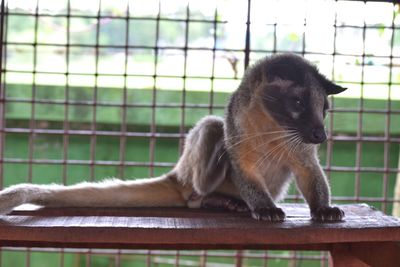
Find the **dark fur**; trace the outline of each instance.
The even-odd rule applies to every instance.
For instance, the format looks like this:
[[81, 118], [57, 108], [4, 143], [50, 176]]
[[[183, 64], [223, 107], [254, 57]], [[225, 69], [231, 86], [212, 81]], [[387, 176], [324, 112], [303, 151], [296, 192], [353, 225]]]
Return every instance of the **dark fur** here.
[[[284, 194], [290, 179], [290, 173], [294, 173], [299, 188], [306, 200], [310, 205], [312, 216], [318, 220], [341, 220], [344, 214], [337, 208], [330, 208], [330, 192], [328, 184], [316, 157], [315, 146], [305, 144], [318, 144], [326, 140], [323, 122], [328, 106], [327, 95], [341, 92], [346, 89], [332, 83], [319, 73], [315, 67], [301, 57], [289, 54], [275, 56], [261, 60], [247, 71], [238, 89], [232, 96], [227, 108], [225, 133], [226, 139], [226, 148], [228, 149], [232, 168], [231, 176], [241, 195], [252, 211], [255, 218], [262, 218], [270, 220], [284, 220], [284, 212], [275, 206], [274, 201]], [[248, 136], [263, 132], [272, 132], [289, 128], [297, 132], [302, 143], [297, 145], [305, 148], [297, 152], [278, 141], [276, 145], [267, 144], [274, 138], [278, 138], [275, 134], [260, 136], [253, 139], [260, 139], [256, 142], [252, 139], [243, 141]], [[270, 155], [271, 160], [262, 158], [264, 154], [251, 151], [258, 146], [265, 149], [265, 155], [270, 150], [276, 150]], [[259, 166], [253, 166], [254, 159], [266, 163]], [[240, 147], [247, 147], [250, 151], [247, 157]], [[287, 158], [284, 162], [276, 160], [283, 157]], [[296, 106], [296, 101], [300, 101], [300, 106]], [[295, 120], [291, 113], [298, 116]], [[249, 125], [255, 128], [249, 130]], [[283, 155], [273, 156], [280, 153]]]

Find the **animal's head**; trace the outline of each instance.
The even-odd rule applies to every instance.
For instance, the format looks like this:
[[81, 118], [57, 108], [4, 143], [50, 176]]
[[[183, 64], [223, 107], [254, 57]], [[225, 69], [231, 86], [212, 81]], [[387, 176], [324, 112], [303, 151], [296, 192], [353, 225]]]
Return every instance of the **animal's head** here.
[[261, 82], [263, 106], [272, 117], [284, 128], [296, 131], [300, 136], [303, 142], [317, 144], [324, 142], [327, 138], [323, 122], [328, 108], [329, 108], [328, 95], [337, 94], [344, 91], [346, 89], [330, 81], [318, 72], [317, 68], [303, 58], [292, 54], [284, 54], [271, 57], [260, 62], [260, 70], [263, 82]]

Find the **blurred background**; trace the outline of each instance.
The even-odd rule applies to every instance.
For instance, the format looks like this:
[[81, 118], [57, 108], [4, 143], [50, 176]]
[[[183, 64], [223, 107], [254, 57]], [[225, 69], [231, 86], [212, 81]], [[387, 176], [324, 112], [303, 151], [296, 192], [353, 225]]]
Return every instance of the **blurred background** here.
[[[400, 8], [395, 2], [352, 1], [210, 0], [123, 0], [119, 1], [105, 0], [3, 0], [1, 8], [1, 35], [0, 176], [0, 184], [4, 187], [21, 182], [73, 184], [82, 181], [102, 180], [107, 177], [130, 179], [161, 175], [173, 167], [181, 152], [185, 134], [202, 117], [209, 114], [224, 115], [224, 108], [229, 96], [237, 87], [246, 67], [264, 56], [282, 52], [298, 53], [316, 64], [322, 73], [349, 90], [331, 99], [331, 109], [325, 124], [329, 133], [328, 142], [320, 147], [320, 158], [332, 186], [333, 203], [366, 203], [389, 214], [396, 213], [400, 192], [395, 196], [396, 176], [399, 172], [400, 115]], [[145, 251], [26, 249], [2, 248], [0, 264], [4, 266], [293, 266], [327, 266], [327, 254], [318, 252], [262, 251]], [[296, 190], [292, 187], [286, 202], [303, 202]]]

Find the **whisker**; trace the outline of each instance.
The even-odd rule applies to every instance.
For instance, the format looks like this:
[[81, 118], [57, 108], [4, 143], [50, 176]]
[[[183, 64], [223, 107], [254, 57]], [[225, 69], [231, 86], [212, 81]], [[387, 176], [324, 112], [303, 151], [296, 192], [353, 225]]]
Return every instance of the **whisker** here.
[[[277, 164], [279, 165], [285, 154], [285, 150], [282, 148], [286, 145], [290, 146], [289, 147], [288, 152], [289, 155], [294, 152], [290, 152], [294, 149], [294, 144], [297, 143], [301, 144], [301, 139], [297, 131], [289, 138], [276, 146], [271, 150], [260, 158], [256, 163], [255, 167], [259, 168], [258, 167], [273, 154], [274, 154], [272, 158], [270, 158], [270, 162], [274, 162], [277, 157], [276, 165]], [[277, 151], [276, 153], [274, 152]]]
[[279, 136], [261, 144], [255, 148], [251, 150], [244, 155], [246, 155], [251, 152], [255, 150], [259, 147], [265, 145], [274, 141], [288, 137], [296, 133], [294, 133], [286, 131], [276, 131], [272, 132], [268, 132], [253, 134], [251, 134], [247, 137], [229, 146], [225, 147], [225, 151], [222, 153], [218, 159], [219, 162], [228, 150], [244, 142], [253, 138], [262, 137], [260, 136], [268, 135], [274, 133], [285, 133], [285, 135], [283, 135]]
[[229, 140], [239, 137], [248, 137], [262, 135], [268, 135], [282, 133], [286, 133], [289, 131], [285, 130], [277, 130], [275, 131], [271, 131], [258, 133], [248, 134], [239, 134], [234, 136], [228, 137], [230, 138], [225, 138], [226, 141]]
[[[291, 135], [292, 134], [287, 134], [283, 136], [279, 136], [273, 139], [268, 141], [269, 142], [264, 142], [260, 144], [254, 148], [251, 149], [245, 153], [241, 155], [240, 154], [240, 159], [241, 159], [250, 153], [258, 149], [258, 148], [277, 140], [283, 139]], [[231, 148], [239, 143], [244, 142], [242, 141], [238, 141], [240, 142], [236, 143], [229, 147], [230, 148]], [[218, 160], [222, 157], [227, 150], [225, 150], [225, 151], [220, 157]]]
[[302, 141], [300, 136], [298, 136], [300, 135], [296, 136], [292, 143], [291, 149], [289, 155], [290, 156], [292, 157], [292, 155], [296, 154], [298, 149], [301, 148]]
[[[274, 147], [259, 159], [255, 164], [253, 168], [257, 168], [262, 165], [264, 161], [267, 160], [270, 156], [274, 154], [277, 149], [279, 152], [286, 143], [286, 141], [283, 141]], [[276, 156], [276, 153], [271, 160], [272, 163], [272, 159]]]
[[264, 95], [262, 98], [266, 100], [273, 101], [277, 101], [277, 98], [273, 97], [269, 95]]
[[[287, 154], [291, 155], [289, 154], [292, 152], [290, 152], [293, 146], [294, 139], [295, 141], [297, 137], [298, 136], [296, 132], [296, 135], [293, 136], [287, 140], [285, 144], [288, 146]], [[278, 164], [279, 165], [281, 161], [284, 154], [284, 151], [286, 150], [281, 149], [281, 152], [276, 164]], [[275, 159], [275, 157], [270, 160], [274, 161]]]

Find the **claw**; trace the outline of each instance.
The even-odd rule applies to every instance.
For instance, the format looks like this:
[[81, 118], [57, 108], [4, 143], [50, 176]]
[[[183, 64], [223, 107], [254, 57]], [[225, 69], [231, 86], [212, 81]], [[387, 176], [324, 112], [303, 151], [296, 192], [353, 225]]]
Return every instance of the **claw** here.
[[344, 211], [337, 207], [331, 207], [327, 206], [329, 207], [322, 207], [311, 211], [311, 214], [312, 220], [320, 222], [333, 222], [342, 221], [345, 216], [345, 215]]
[[269, 221], [274, 222], [280, 222], [284, 221], [286, 216], [282, 209], [275, 207], [273, 208], [265, 208], [257, 209], [252, 212], [252, 217], [257, 220]]

